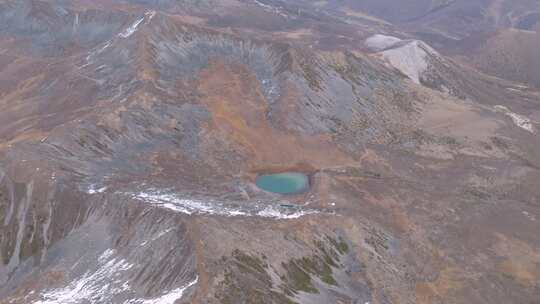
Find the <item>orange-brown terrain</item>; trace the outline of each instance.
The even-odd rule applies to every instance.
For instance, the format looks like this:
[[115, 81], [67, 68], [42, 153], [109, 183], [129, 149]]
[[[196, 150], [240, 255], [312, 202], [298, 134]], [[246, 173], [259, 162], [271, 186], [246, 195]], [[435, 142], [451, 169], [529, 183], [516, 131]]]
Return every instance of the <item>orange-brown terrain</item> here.
[[[0, 303], [70, 304], [87, 303], [161, 304], [184, 303], [388, 304], [411, 303], [540, 303], [540, 96], [533, 48], [537, 42], [540, 6], [533, 1], [477, 0], [352, 1], [256, 0], [0, 0]], [[307, 190], [286, 194], [264, 191], [257, 182], [262, 174], [300, 172], [309, 184]]]

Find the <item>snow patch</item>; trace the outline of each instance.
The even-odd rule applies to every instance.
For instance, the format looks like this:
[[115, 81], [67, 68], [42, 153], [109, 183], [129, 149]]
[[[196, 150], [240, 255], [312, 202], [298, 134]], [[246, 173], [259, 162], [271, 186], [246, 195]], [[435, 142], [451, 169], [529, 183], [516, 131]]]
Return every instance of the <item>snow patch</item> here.
[[96, 53], [99, 54], [101, 53], [110, 46], [111, 42], [109, 41], [105, 43], [102, 47], [98, 49]]
[[386, 60], [394, 67], [410, 78], [414, 83], [420, 84], [421, 75], [427, 70], [428, 66], [427, 60], [428, 54], [423, 47], [423, 43], [419, 41], [413, 41], [400, 47], [386, 50], [381, 53]]
[[76, 31], [79, 25], [79, 13], [76, 13], [74, 20], [73, 26], [72, 29], [73, 32], [77, 32]]
[[156, 236], [147, 241], [146, 240], [141, 243], [140, 246], [145, 246], [145, 245], [158, 239], [164, 235], [168, 233], [174, 229], [172, 228], [170, 228], [163, 231], [162, 231]]
[[272, 6], [268, 5], [256, 0], [253, 1], [259, 6], [265, 9], [269, 10], [273, 10], [274, 8]]
[[152, 11], [154, 10], [145, 12], [145, 17], [148, 17], [148, 21], [153, 20], [151, 19], [155, 16], [156, 12], [157, 11]]
[[497, 112], [501, 112], [508, 116], [513, 120], [514, 124], [523, 129], [531, 133], [535, 133], [535, 129], [530, 119], [522, 115], [517, 114], [510, 111], [506, 106], [500, 105], [493, 106]]
[[532, 221], [536, 221], [536, 216], [526, 211], [522, 211], [522, 214], [530, 220]]
[[205, 214], [225, 216], [229, 217], [244, 216], [255, 216], [267, 218], [282, 219], [295, 219], [306, 215], [318, 213], [316, 210], [296, 208], [286, 208], [269, 205], [263, 205], [256, 203], [250, 203], [251, 205], [243, 207], [233, 204], [226, 204], [216, 201], [181, 198], [172, 193], [164, 193], [158, 190], [152, 189], [134, 194], [129, 194], [132, 198], [140, 200], [162, 208], [189, 215], [198, 214]]
[[109, 249], [99, 257], [98, 262], [100, 265], [96, 270], [87, 272], [83, 275], [69, 283], [66, 287], [48, 290], [40, 295], [41, 299], [33, 303], [36, 304], [64, 304], [87, 303], [111, 303], [112, 297], [117, 294], [129, 290], [129, 285], [121, 281], [118, 277], [125, 271], [129, 270], [133, 265], [123, 259], [111, 258], [116, 251]]
[[417, 84], [419, 84], [423, 73], [427, 72], [428, 66], [428, 61], [429, 57], [436, 57], [440, 56], [435, 50], [423, 42], [418, 40], [401, 40], [395, 37], [382, 35], [373, 35], [365, 41], [366, 46], [376, 51], [393, 67], [399, 70]]
[[98, 262], [101, 264], [105, 263], [114, 253], [115, 251], [112, 249], [108, 249], [98, 258]]
[[134, 33], [135, 33], [139, 25], [144, 21], [144, 17], [135, 22], [121, 33], [119, 33], [119, 36], [123, 38], [126, 38], [130, 36]]
[[129, 37], [134, 33], [137, 31], [138, 27], [146, 18], [148, 23], [155, 15], [157, 13], [154, 11], [148, 11], [146, 12], [145, 12], [144, 16], [136, 21], [122, 32], [118, 34], [120, 37], [125, 38]]
[[100, 54], [104, 51], [111, 45], [111, 41], [107, 41], [104, 45], [100, 47], [96, 47], [95, 49], [89, 52], [85, 59], [86, 63], [83, 65], [78, 68], [81, 69], [93, 63], [93, 58]]
[[133, 197], [170, 210], [191, 215], [195, 213], [208, 214], [230, 215], [234, 214], [243, 215], [248, 215], [242, 212], [239, 213], [235, 210], [231, 210], [211, 204], [198, 200], [180, 198], [172, 194], [165, 194], [153, 191], [151, 192], [141, 192], [133, 196]]
[[140, 299], [127, 301], [125, 304], [174, 304], [177, 300], [181, 299], [186, 289], [190, 288], [198, 282], [198, 276], [195, 279], [184, 286], [170, 291], [162, 296], [152, 299], [148, 299], [144, 300]]
[[285, 18], [286, 18], [289, 16], [285, 13], [284, 13], [281, 7], [274, 7], [270, 5], [266, 4], [263, 3], [257, 0], [254, 0], [254, 3], [262, 8], [266, 11], [279, 15]]
[[258, 212], [257, 216], [270, 218], [283, 219], [296, 219], [306, 215], [317, 213], [315, 210], [301, 210], [293, 212], [288, 214], [284, 213], [275, 207], [273, 206], [269, 206], [264, 209]]
[[367, 47], [374, 51], [381, 51], [383, 50], [391, 47], [402, 40], [398, 38], [392, 36], [388, 36], [379, 34], [376, 34], [366, 39], [365, 44]]
[[98, 186], [94, 184], [90, 185], [86, 192], [89, 194], [103, 193], [104, 192], [107, 190], [107, 187], [99, 187], [98, 189]]

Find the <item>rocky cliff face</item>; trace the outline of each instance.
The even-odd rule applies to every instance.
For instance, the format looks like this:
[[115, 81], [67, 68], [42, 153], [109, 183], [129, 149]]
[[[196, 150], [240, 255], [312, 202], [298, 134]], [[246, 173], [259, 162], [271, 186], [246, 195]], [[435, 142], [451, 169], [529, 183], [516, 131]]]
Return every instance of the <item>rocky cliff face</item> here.
[[[364, 40], [377, 31], [402, 37], [396, 28], [366, 16], [352, 20], [332, 9], [320, 10], [301, 2], [259, 1], [0, 1], [0, 204], [0, 301], [8, 303], [467, 303], [525, 302], [540, 297], [538, 286], [538, 190], [537, 113], [540, 93], [480, 73], [450, 59], [421, 41], [377, 36], [375, 48]], [[308, 174], [311, 188], [305, 193], [289, 196], [266, 193], [253, 184], [258, 173], [298, 171]]]

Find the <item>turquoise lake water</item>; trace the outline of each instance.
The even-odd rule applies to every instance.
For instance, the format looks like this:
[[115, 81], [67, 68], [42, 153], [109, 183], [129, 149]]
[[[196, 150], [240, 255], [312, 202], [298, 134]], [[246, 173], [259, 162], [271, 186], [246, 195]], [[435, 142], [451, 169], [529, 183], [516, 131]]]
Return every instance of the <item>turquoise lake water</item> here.
[[260, 188], [266, 191], [281, 194], [294, 194], [302, 192], [307, 190], [309, 186], [309, 179], [307, 175], [300, 173], [292, 172], [283, 173], [263, 175], [256, 178], [256, 185]]

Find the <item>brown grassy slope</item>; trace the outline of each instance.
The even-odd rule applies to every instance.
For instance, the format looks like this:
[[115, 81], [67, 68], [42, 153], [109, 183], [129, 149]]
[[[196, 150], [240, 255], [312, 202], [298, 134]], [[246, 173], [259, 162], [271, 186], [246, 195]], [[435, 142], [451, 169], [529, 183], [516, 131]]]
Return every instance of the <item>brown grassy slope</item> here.
[[531, 86], [540, 87], [540, 57], [538, 51], [540, 48], [540, 33], [531, 31], [526, 31], [511, 29], [501, 31], [487, 39], [484, 43], [478, 46], [473, 50], [472, 61], [475, 66], [485, 72], [503, 78], [524, 83]]

